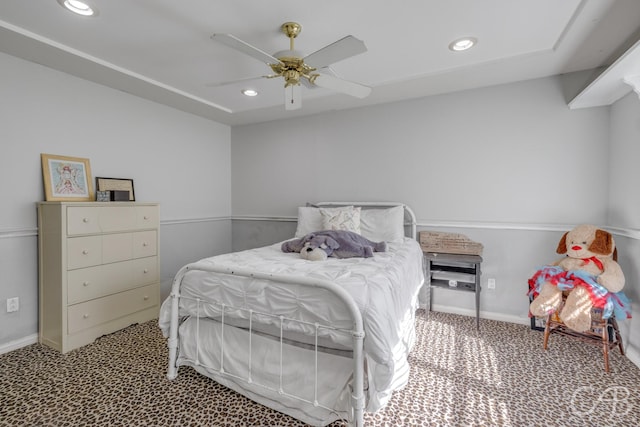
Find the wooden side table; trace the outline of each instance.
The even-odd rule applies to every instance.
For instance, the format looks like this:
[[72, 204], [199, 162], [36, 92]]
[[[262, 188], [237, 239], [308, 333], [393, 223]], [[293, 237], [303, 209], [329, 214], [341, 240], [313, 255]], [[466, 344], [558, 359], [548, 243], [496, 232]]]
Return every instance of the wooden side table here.
[[482, 257], [478, 255], [453, 254], [429, 252], [424, 252], [426, 273], [425, 276], [429, 286], [428, 292], [429, 296], [429, 309], [431, 312], [431, 292], [434, 287], [459, 291], [475, 292], [476, 326], [479, 330], [479, 322], [480, 292], [481, 288], [480, 283]]

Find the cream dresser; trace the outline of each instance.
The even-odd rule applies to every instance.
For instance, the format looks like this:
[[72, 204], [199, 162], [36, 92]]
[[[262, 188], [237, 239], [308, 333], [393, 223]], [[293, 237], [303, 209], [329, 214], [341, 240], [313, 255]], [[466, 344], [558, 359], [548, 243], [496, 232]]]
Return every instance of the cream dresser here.
[[160, 295], [159, 274], [159, 205], [154, 203], [122, 202], [40, 202], [38, 207], [39, 251], [39, 341], [64, 353], [92, 342], [98, 337], [111, 333], [132, 324], [147, 321], [158, 317]]

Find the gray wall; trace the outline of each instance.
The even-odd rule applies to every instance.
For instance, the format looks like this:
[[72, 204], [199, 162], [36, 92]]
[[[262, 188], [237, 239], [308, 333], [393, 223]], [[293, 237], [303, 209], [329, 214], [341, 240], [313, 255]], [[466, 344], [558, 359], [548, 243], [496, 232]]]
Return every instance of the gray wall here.
[[[563, 232], [582, 222], [614, 227], [621, 253], [632, 254], [638, 240], [628, 228], [638, 228], [638, 194], [628, 197], [638, 177], [631, 164], [638, 158], [638, 98], [634, 94], [624, 99], [624, 106], [604, 107], [569, 110], [564, 94], [576, 76], [546, 78], [372, 107], [232, 128], [232, 185], [234, 218], [240, 216], [254, 219], [233, 221], [233, 248], [245, 248], [292, 237], [290, 229], [272, 220], [295, 217], [297, 207], [308, 201], [329, 200], [389, 200], [406, 202], [415, 210], [420, 229], [461, 233], [484, 244], [481, 307], [483, 317], [528, 324], [527, 280], [538, 267], [558, 259], [555, 249]], [[473, 296], [445, 290], [434, 290], [433, 303], [435, 309], [473, 315]], [[634, 297], [639, 285], [638, 270], [627, 257], [622, 260], [629, 282], [627, 289]], [[268, 239], [260, 238], [260, 216], [272, 229]], [[486, 290], [487, 278], [496, 278], [496, 290]], [[631, 321], [625, 321], [623, 326], [631, 336]], [[627, 344], [637, 354], [637, 339]]]
[[[93, 176], [133, 178], [137, 200], [159, 202], [161, 211], [161, 238], [160, 242], [162, 293], [166, 295], [173, 275], [185, 262], [231, 250], [230, 127], [160, 105], [0, 53], [0, 137], [3, 163], [0, 172], [0, 191], [3, 196], [0, 211], [0, 349], [34, 340], [37, 333], [37, 224], [35, 203], [44, 199], [40, 158], [40, 153], [47, 153], [89, 158]], [[6, 313], [6, 298], [20, 297], [20, 311], [13, 313]]]
[[624, 292], [633, 302], [632, 319], [619, 322], [622, 332], [627, 343], [627, 353], [631, 359], [640, 365], [640, 198], [640, 193], [637, 185], [640, 181], [640, 169], [637, 164], [640, 157], [640, 100], [636, 93], [632, 92], [612, 105], [610, 112], [610, 155], [608, 192], [609, 196], [609, 208], [608, 212], [609, 224], [619, 228], [619, 233], [616, 237], [616, 243], [619, 249], [619, 262], [625, 274], [626, 282]]
[[637, 185], [640, 181], [640, 169], [637, 164], [640, 157], [640, 107], [639, 96], [632, 92], [611, 106], [610, 134], [609, 143], [610, 153], [608, 194], [609, 198], [608, 220], [610, 224], [631, 229], [640, 230], [640, 192]]
[[[599, 223], [605, 222], [607, 205], [608, 113], [606, 107], [573, 111], [567, 108], [558, 77], [425, 98], [399, 103], [319, 115], [292, 120], [232, 128], [232, 186], [234, 215], [295, 215], [295, 206], [308, 200], [330, 199], [399, 200], [410, 204], [421, 221], [505, 222], [569, 224], [577, 219]], [[578, 155], [579, 169], [590, 173], [576, 173], [572, 161]]]

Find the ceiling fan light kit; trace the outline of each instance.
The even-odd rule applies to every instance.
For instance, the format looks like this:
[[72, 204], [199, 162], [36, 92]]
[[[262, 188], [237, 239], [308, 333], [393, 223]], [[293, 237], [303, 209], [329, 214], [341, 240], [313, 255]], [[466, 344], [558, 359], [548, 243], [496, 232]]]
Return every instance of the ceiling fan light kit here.
[[301, 108], [301, 83], [311, 88], [320, 87], [342, 93], [362, 99], [371, 93], [371, 88], [358, 83], [348, 81], [318, 71], [334, 63], [367, 51], [364, 42], [350, 35], [343, 38], [311, 54], [306, 56], [301, 52], [294, 49], [294, 40], [300, 33], [303, 27], [297, 22], [286, 22], [279, 28], [289, 39], [289, 49], [277, 52], [271, 55], [253, 46], [230, 34], [214, 34], [210, 37], [214, 40], [263, 62], [269, 66], [274, 74], [262, 77], [271, 78], [283, 77], [284, 81], [285, 97], [285, 110], [293, 110]]

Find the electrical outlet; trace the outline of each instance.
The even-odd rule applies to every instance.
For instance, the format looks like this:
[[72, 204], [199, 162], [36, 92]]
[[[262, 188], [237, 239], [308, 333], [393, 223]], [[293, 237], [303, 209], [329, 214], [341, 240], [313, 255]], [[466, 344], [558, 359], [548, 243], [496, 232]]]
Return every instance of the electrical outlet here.
[[17, 297], [13, 297], [15, 298], [11, 298], [7, 299], [7, 312], [15, 312], [19, 310], [19, 298]]
[[496, 281], [495, 278], [489, 278], [487, 282], [487, 285], [488, 289], [495, 289], [496, 285]]

